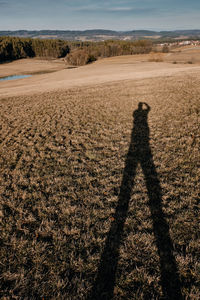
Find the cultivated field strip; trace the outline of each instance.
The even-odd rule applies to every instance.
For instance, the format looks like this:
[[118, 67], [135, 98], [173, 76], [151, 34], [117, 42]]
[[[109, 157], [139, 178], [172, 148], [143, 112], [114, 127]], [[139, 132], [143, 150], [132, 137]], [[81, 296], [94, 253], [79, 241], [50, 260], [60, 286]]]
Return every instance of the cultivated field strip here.
[[[122, 187], [122, 179], [125, 175], [125, 164], [130, 143], [133, 124], [133, 113], [138, 107], [138, 102], [146, 102], [151, 108], [148, 117], [148, 124], [150, 131], [149, 143], [161, 190], [163, 217], [168, 225], [168, 232], [173, 245], [173, 253], [180, 283], [180, 291], [185, 299], [200, 299], [200, 256], [199, 197], [200, 160], [199, 153], [200, 124], [199, 120], [200, 102], [200, 80], [194, 76], [183, 75], [158, 79], [149, 79], [88, 87], [35, 95], [0, 99], [0, 197], [1, 211], [0, 215], [2, 227], [1, 236], [1, 290], [0, 294], [3, 299], [88, 299], [97, 290], [96, 299], [109, 299], [110, 291], [102, 290], [99, 267], [104, 260], [105, 244], [112, 225], [116, 223], [116, 211]], [[142, 168], [138, 164], [130, 199], [127, 215], [124, 221], [122, 238], [117, 241], [117, 232], [112, 238], [119, 243], [119, 256], [114, 262], [117, 266], [112, 294], [115, 299], [162, 299], [169, 292], [166, 286], [170, 284], [161, 279], [162, 267], [161, 259], [165, 254], [159, 252], [157, 247], [159, 238], [156, 234], [149, 197]], [[107, 262], [112, 264], [112, 257], [107, 257]]]

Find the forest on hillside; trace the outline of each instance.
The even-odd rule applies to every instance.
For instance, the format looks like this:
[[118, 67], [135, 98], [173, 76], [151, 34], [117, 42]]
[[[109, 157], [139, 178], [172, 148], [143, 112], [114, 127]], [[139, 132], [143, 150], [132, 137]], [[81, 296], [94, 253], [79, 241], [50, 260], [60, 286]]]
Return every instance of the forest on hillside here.
[[45, 40], [25, 38], [9, 37], [0, 37], [0, 62], [9, 61], [23, 58], [32, 57], [52, 57], [57, 58], [66, 56], [69, 51], [69, 47], [67, 42], [66, 41], [56, 40]]
[[119, 41], [109, 40], [102, 42], [76, 42], [59, 40], [41, 39], [22, 38], [12, 37], [0, 37], [0, 62], [12, 61], [13, 60], [30, 57], [62, 58], [66, 58], [66, 60], [69, 64], [76, 65], [83, 65], [91, 62], [96, 60], [100, 57], [108, 57], [122, 55], [131, 55], [145, 53], [149, 53], [152, 49], [152, 42], [147, 40], [127, 41]]

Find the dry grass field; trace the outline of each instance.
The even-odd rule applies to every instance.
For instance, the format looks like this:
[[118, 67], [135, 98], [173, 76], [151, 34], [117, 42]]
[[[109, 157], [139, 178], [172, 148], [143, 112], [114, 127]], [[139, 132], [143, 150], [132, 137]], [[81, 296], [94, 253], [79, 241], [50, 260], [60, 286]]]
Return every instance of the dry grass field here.
[[169, 54], [165, 55], [164, 61], [169, 62], [177, 63], [192, 64], [200, 64], [200, 46], [194, 46], [190, 45], [190, 46], [179, 47], [173, 50], [172, 53], [167, 53]]
[[[181, 63], [173, 64], [174, 59], [172, 57], [170, 62], [164, 60], [169, 59], [167, 54], [162, 55], [162, 58], [160, 62], [160, 53], [153, 55], [153, 61], [151, 55], [140, 55], [112, 57], [111, 58], [101, 59], [92, 64], [76, 68], [71, 68], [62, 61], [57, 62], [45, 61], [38, 63], [38, 61], [34, 59], [21, 60], [8, 64], [0, 65], [0, 77], [10, 75], [28, 74], [33, 73], [32, 77], [10, 81], [0, 81], [0, 97], [27, 95], [32, 95], [36, 93], [53, 92], [60, 90], [64, 91], [69, 88], [80, 87], [98, 84], [104, 84], [118, 82], [124, 80], [132, 80], [158, 77], [156, 78], [171, 76], [177, 74], [181, 74], [192, 71], [193, 73], [197, 72], [197, 77], [200, 69], [200, 64], [196, 63], [195, 64]], [[174, 53], [169, 53], [171, 57]], [[56, 65], [58, 69], [54, 66]]]
[[[147, 69], [140, 76], [126, 80], [119, 74], [118, 81], [100, 83], [94, 78], [94, 85], [89, 81], [78, 87], [65, 86], [57, 90], [35, 90], [28, 94], [22, 89], [30, 80], [23, 79], [19, 90], [12, 89], [12, 83], [3, 83], [12, 90], [10, 94], [2, 92], [0, 102], [0, 206], [1, 231], [0, 270], [0, 295], [1, 299], [121, 299], [200, 299], [200, 233], [199, 220], [200, 156], [199, 152], [200, 136], [200, 69], [185, 65], [180, 73], [180, 67], [170, 64], [170, 72], [162, 71], [162, 63], [156, 68], [154, 63], [146, 63]], [[53, 82], [53, 74], [48, 74], [49, 80]], [[151, 76], [157, 69], [158, 76]], [[2, 82], [0, 88], [4, 91]]]
[[23, 59], [15, 61], [10, 62], [5, 64], [0, 64], [0, 78], [3, 77], [15, 75], [28, 74], [37, 74], [48, 73], [58, 71], [67, 67], [69, 66], [65, 65], [62, 59], [47, 60], [35, 58], [31, 58], [33, 59]]

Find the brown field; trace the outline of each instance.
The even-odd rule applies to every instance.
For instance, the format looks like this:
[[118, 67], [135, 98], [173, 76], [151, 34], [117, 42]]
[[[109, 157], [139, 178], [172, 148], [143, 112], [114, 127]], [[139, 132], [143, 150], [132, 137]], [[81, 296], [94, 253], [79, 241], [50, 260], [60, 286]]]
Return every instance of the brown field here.
[[11, 62], [4, 64], [0, 64], [0, 78], [3, 77], [15, 75], [28, 74], [39, 74], [58, 71], [68, 67], [69, 66], [65, 65], [62, 59], [47, 60], [35, 58], [31, 59], [23, 59]]
[[[29, 78], [22, 79], [11, 81], [4, 81], [0, 82], [0, 97], [4, 97], [22, 95], [30, 95], [47, 91], [51, 92], [59, 90], [64, 90], [75, 87], [80, 87], [98, 84], [104, 84], [112, 82], [117, 82], [125, 80], [132, 80], [158, 77], [165, 77], [192, 71], [194, 74], [199, 73], [200, 68], [200, 64], [182, 64], [184, 63], [175, 64], [164, 61], [168, 59], [168, 54], [153, 54], [153, 60], [151, 54], [149, 55], [139, 55], [115, 57], [99, 60], [93, 64], [77, 68], [67, 69], [70, 68], [61, 61], [57, 62], [45, 61], [39, 65], [36, 59], [31, 59], [20, 61], [18, 66], [16, 61], [15, 63], [1, 65], [0, 73], [0, 77], [5, 76], [5, 71], [9, 66], [9, 75], [20, 74], [24, 74], [27, 69], [31, 70], [29, 73], [33, 70], [45, 74], [36, 74]], [[50, 73], [47, 72], [55, 68], [55, 64], [59, 64], [59, 68], [56, 72]]]
[[[199, 116], [200, 108], [200, 66], [196, 64], [175, 64], [164, 62], [149, 62], [149, 56], [140, 56], [112, 58], [72, 70], [60, 70], [54, 73], [38, 75], [25, 79], [0, 83], [0, 217], [1, 221], [0, 282], [0, 298], [7, 299], [132, 299], [200, 299], [200, 236], [199, 219], [200, 157], [199, 150], [200, 128]], [[137, 109], [140, 102], [145, 102], [142, 108]], [[143, 108], [150, 107], [150, 111]]]
[[200, 64], [200, 46], [194, 46], [190, 45], [192, 46], [186, 46], [174, 49], [172, 52], [167, 54], [164, 60], [167, 62], [179, 63], [186, 64]]

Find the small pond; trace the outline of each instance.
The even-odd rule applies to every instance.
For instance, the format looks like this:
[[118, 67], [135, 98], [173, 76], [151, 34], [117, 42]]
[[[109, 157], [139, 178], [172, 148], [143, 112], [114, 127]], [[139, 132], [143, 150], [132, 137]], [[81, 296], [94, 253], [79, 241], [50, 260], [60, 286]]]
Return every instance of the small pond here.
[[1, 78], [0, 76], [0, 81], [12, 80], [21, 79], [33, 76], [31, 75], [15, 75], [11, 76], [3, 77]]

